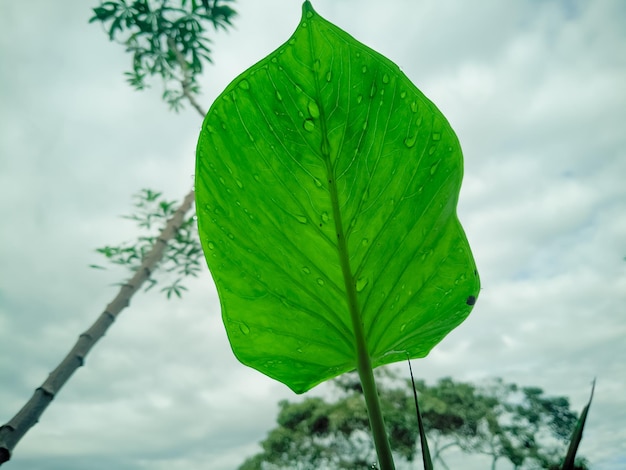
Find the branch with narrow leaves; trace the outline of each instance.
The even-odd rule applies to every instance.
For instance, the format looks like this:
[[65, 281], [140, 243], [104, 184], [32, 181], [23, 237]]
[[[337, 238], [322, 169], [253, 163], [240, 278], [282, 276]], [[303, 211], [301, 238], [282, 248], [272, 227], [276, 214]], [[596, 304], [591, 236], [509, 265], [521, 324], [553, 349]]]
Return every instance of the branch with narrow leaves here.
[[95, 344], [102, 337], [124, 308], [128, 306], [132, 297], [150, 277], [153, 270], [161, 260], [166, 252], [168, 242], [175, 239], [179, 230], [185, 224], [185, 215], [191, 208], [194, 201], [194, 192], [190, 191], [186, 196], [182, 204], [173, 214], [140, 265], [135, 274], [126, 284], [122, 285], [117, 295], [91, 327], [81, 334], [73, 347], [63, 360], [50, 374], [43, 384], [37, 389], [32, 397], [12, 419], [0, 428], [0, 465], [10, 459], [14, 448], [29, 429], [37, 423], [40, 417], [62, 387], [79, 367], [84, 364], [84, 359]]
[[125, 73], [128, 83], [139, 91], [148, 87], [147, 78], [158, 75], [162, 78], [164, 87], [163, 98], [176, 112], [182, 108], [182, 102], [185, 98], [199, 111], [195, 98], [200, 90], [195, 78], [203, 72], [204, 63], [211, 63], [211, 40], [205, 36], [210, 27], [216, 30], [227, 29], [236, 13], [229, 5], [234, 0], [215, 0], [185, 1], [161, 0], [157, 2], [149, 0], [108, 0], [100, 3], [98, 7], [93, 8], [94, 15], [89, 22], [100, 22], [111, 40], [123, 44], [133, 55], [131, 71]]
[[[104, 255], [109, 262], [115, 265], [126, 266], [133, 272], [137, 270], [145, 257], [158, 238], [158, 233], [153, 233], [155, 226], [165, 223], [174, 213], [175, 202], [167, 200], [161, 197], [161, 193], [148, 189], [144, 189], [135, 195], [134, 212], [124, 218], [136, 222], [139, 228], [143, 233], [133, 242], [128, 242], [113, 246], [108, 245], [96, 250], [100, 254]], [[186, 217], [175, 235], [168, 244], [158, 270], [153, 269], [145, 291], [150, 290], [160, 281], [167, 281], [166, 285], [161, 290], [169, 298], [174, 295], [180, 298], [187, 289], [182, 283], [183, 279], [188, 276], [196, 277], [201, 270], [202, 251], [198, 237], [195, 221], [195, 214]], [[105, 269], [102, 265], [91, 264], [91, 268]]]

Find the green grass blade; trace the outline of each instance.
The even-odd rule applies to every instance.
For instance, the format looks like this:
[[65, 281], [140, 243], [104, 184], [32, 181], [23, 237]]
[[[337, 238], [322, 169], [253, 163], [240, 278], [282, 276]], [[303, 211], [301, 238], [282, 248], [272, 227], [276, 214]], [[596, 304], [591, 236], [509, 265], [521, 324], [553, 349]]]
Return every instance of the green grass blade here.
[[593, 380], [591, 394], [588, 403], [584, 408], [580, 416], [574, 429], [568, 450], [566, 457], [565, 457], [562, 470], [574, 470], [575, 466], [575, 459], [577, 451], [583, 436], [583, 431], [586, 421], [590, 406], [592, 401], [595, 388], [595, 379]]
[[421, 414], [419, 407], [417, 391], [416, 389], [410, 360], [408, 360], [409, 368], [413, 391], [420, 438], [424, 468], [426, 470], [432, 470], [434, 469], [428, 445], [425, 431]]

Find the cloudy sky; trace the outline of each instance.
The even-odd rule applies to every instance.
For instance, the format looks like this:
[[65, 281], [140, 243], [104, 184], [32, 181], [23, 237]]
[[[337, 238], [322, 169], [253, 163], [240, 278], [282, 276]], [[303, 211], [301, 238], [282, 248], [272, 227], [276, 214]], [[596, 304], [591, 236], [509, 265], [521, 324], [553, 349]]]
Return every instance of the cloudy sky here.
[[[431, 382], [444, 375], [468, 381], [497, 376], [522, 384], [542, 387], [549, 395], [567, 395], [576, 411], [584, 407], [593, 377], [599, 382], [581, 451], [597, 470], [626, 469], [626, 65], [626, 3], [620, 1], [536, 0], [467, 2], [463, 0], [376, 1], [370, 0], [315, 0], [314, 7], [322, 15], [397, 63], [413, 82], [444, 112], [459, 136], [465, 155], [465, 178], [458, 208], [480, 271], [483, 290], [472, 315], [424, 360], [414, 361], [414, 371]], [[193, 183], [195, 144], [202, 120], [191, 108], [176, 116], [161, 100], [158, 81], [150, 92], [133, 92], [123, 79], [131, 60], [120, 45], [109, 43], [100, 26], [87, 24], [94, 2], [33, 0], [0, 4], [0, 424], [9, 421], [111, 299], [124, 272], [90, 270], [87, 265], [100, 262], [94, 248], [131, 239], [135, 228], [119, 216], [130, 211], [130, 196], [141, 188], [161, 189], [170, 199], [182, 199]], [[258, 450], [256, 444], [273, 425], [279, 399], [297, 397], [284, 386], [236, 362], [231, 352], [220, 320], [218, 298], [208, 273], [189, 283], [190, 293], [182, 300], [166, 301], [156, 293], [138, 295], [19, 446], [7, 468], [18, 470], [143, 470], [232, 469]], [[214, 65], [205, 71], [201, 101], [206, 108], [234, 77], [286, 41], [300, 20], [299, 0], [239, 0], [234, 30], [214, 36]]]

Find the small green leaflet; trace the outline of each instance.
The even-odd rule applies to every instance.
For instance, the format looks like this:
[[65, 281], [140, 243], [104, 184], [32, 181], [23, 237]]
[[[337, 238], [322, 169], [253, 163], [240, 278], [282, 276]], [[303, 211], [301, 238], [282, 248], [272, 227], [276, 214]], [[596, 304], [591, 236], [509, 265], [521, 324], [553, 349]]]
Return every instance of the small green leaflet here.
[[301, 393], [324, 381], [356, 367], [356, 342], [364, 343], [373, 367], [410, 358], [423, 357], [470, 314], [479, 292], [479, 279], [468, 243], [455, 211], [462, 177], [462, 155], [458, 140], [444, 116], [393, 63], [319, 16], [308, 1], [304, 3], [302, 20], [291, 38], [285, 44], [235, 79], [216, 100], [205, 119], [198, 142], [195, 185], [199, 231], [206, 259], [219, 293], [223, 319], [234, 354], [241, 361]]

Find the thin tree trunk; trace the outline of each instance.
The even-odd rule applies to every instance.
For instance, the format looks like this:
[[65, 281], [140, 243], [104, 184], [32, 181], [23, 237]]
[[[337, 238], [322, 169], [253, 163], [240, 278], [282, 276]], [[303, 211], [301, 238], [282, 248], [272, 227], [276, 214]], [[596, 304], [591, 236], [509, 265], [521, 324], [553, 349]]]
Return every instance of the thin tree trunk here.
[[448, 466], [444, 460], [440, 455], [438, 455], [434, 457], [433, 461], [439, 461], [444, 468], [444, 469], [449, 470], [449, 468]]
[[79, 367], [83, 365], [84, 359], [95, 344], [105, 333], [123, 309], [128, 306], [132, 297], [149, 277], [162, 258], [167, 244], [177, 233], [184, 220], [185, 215], [191, 208], [194, 201], [194, 193], [192, 189], [185, 197], [181, 205], [168, 222], [139, 268], [128, 282], [121, 287], [117, 295], [91, 327], [80, 335], [74, 346], [62, 361], [49, 375], [45, 382], [36, 390], [31, 398], [13, 418], [0, 428], [0, 465], [10, 459], [13, 449], [30, 428], [35, 425], [47, 407], [62, 387]]
[[183, 77], [180, 81], [183, 94], [192, 106], [199, 114], [203, 120], [207, 112], [202, 109], [202, 108], [197, 101], [196, 101], [190, 88], [192, 80], [188, 65], [182, 53], [179, 51], [173, 38], [168, 38], [168, 46], [174, 53], [183, 73]]
[[449, 470], [449, 468], [442, 456], [443, 451], [455, 446], [460, 447], [460, 445], [456, 442], [452, 442], [439, 447], [439, 444], [436, 440], [435, 450], [433, 458], [433, 462], [435, 461], [439, 461], [443, 467], [447, 470]]
[[184, 84], [183, 85], [183, 93], [184, 95], [196, 111], [198, 112], [203, 120], [206, 114], [206, 113], [195, 99], [189, 90], [188, 85]]

